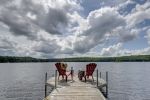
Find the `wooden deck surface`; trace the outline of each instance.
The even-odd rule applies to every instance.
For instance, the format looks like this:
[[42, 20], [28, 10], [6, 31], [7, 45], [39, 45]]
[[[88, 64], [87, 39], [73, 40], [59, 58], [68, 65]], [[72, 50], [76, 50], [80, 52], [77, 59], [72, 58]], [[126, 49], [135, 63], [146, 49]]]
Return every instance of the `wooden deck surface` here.
[[[57, 88], [52, 91], [47, 97], [47, 98], [44, 99], [46, 100], [106, 100], [104, 96], [102, 94], [97, 87], [96, 82], [95, 80], [94, 82], [91, 80], [87, 80], [87, 82], [81, 81], [78, 80], [77, 76], [74, 76], [74, 78], [72, 81], [70, 78], [66, 84], [65, 80], [61, 80], [57, 82]], [[54, 77], [50, 79], [47, 82], [47, 84], [51, 86], [55, 86], [55, 79]], [[105, 85], [106, 83], [103, 79], [99, 79], [99, 86]], [[96, 78], [95, 79], [96, 81]]]

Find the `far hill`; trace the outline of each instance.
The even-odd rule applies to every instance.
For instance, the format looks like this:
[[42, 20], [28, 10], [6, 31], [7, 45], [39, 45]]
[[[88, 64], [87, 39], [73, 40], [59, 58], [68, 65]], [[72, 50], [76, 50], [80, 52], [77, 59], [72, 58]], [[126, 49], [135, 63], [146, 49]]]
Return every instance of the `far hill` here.
[[141, 62], [145, 61], [146, 62], [150, 61], [150, 55], [132, 55], [130, 56], [113, 57], [82, 57], [66, 58], [56, 58], [48, 59], [44, 59], [29, 57], [24, 57], [8, 56], [0, 56], [0, 63], [13, 62], [62, 62], [60, 61], [69, 62]]

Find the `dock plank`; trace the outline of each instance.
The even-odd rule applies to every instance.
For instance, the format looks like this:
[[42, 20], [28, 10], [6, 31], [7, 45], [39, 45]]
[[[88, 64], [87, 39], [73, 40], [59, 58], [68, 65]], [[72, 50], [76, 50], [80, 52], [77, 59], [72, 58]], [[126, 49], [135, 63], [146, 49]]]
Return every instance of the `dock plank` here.
[[[96, 81], [92, 82], [94, 81], [90, 80], [86, 81], [88, 82], [80, 81], [78, 79], [76, 75], [74, 78], [74, 80], [69, 79], [68, 82], [65, 82], [65, 80], [61, 80], [57, 82], [57, 88], [52, 91], [45, 99], [46, 100], [106, 100], [106, 99], [99, 90], [96, 85]], [[47, 81], [47, 85], [48, 84], [52, 86], [54, 86], [55, 82], [55, 78], [54, 77], [52, 78]], [[103, 79], [99, 79], [99, 85], [105, 85], [106, 83]]]

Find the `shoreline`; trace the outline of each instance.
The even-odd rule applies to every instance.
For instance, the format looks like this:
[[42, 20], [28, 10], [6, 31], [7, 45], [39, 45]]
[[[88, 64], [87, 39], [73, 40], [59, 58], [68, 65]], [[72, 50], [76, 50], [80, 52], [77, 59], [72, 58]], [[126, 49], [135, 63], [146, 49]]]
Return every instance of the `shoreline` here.
[[65, 58], [51, 58], [47, 59], [49, 58], [45, 59], [38, 58], [28, 57], [24, 57], [8, 56], [0, 56], [0, 63], [23, 63], [21, 62], [26, 63], [33, 62], [37, 63], [38, 62], [42, 63], [43, 62], [63, 62], [61, 61], [66, 62], [150, 62], [150, 55], [132, 55], [130, 56], [111, 57], [81, 57]]

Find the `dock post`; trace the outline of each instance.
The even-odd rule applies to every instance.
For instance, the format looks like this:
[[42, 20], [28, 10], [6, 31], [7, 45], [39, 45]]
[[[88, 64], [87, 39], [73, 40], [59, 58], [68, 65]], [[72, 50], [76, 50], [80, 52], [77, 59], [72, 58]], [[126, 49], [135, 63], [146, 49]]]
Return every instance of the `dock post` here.
[[45, 99], [47, 95], [47, 71], [45, 74]]
[[73, 81], [73, 79], [74, 71], [72, 66], [71, 68], [71, 77]]
[[108, 98], [108, 72], [106, 72], [106, 98]]
[[100, 79], [101, 77], [101, 71], [100, 73]]
[[98, 68], [97, 70], [97, 88], [98, 86]]
[[57, 70], [55, 70], [55, 90], [57, 86]]

